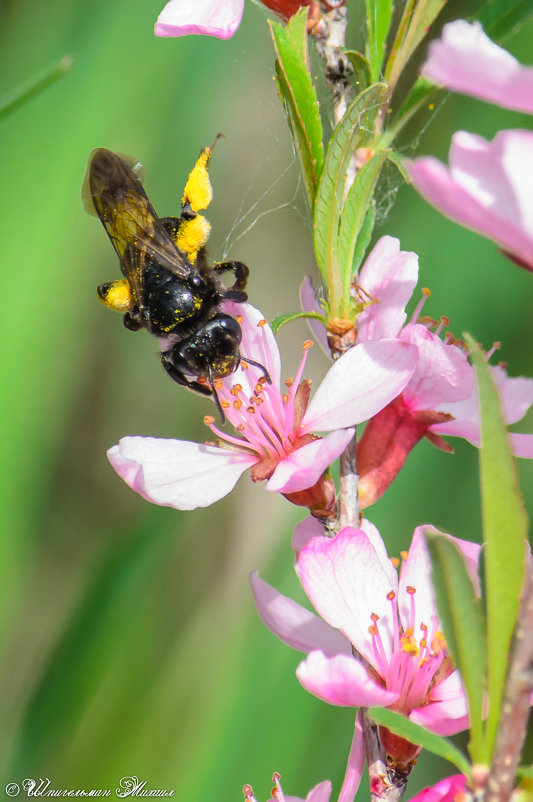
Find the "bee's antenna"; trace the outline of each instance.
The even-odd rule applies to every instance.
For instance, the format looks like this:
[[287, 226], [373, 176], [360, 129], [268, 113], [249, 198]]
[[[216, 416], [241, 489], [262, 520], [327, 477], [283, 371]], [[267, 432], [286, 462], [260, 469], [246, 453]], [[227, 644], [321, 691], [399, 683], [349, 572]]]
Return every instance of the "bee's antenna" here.
[[268, 384], [273, 384], [269, 373], [266, 367], [260, 363], [257, 362], [245, 356], [241, 356], [242, 361], [243, 361], [247, 364], [252, 365], [262, 370], [264, 376]]

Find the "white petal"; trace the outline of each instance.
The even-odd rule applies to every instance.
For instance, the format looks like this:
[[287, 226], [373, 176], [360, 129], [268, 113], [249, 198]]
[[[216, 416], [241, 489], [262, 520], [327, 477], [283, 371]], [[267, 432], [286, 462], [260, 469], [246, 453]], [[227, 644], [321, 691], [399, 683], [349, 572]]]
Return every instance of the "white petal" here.
[[126, 436], [108, 451], [108, 458], [117, 472], [132, 489], [151, 502], [185, 511], [210, 505], [230, 492], [243, 472], [257, 462], [257, 458], [244, 452], [237, 452], [187, 441], [146, 437], [132, 437]]

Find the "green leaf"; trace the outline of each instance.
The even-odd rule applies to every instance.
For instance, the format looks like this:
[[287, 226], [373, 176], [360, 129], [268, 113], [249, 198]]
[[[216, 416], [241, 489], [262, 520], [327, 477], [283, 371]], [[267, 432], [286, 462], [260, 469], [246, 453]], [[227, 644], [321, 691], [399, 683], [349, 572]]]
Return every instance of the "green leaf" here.
[[[339, 269], [343, 285], [349, 285], [352, 280], [354, 271], [358, 266], [354, 261], [355, 252], [364, 254], [371, 232], [367, 229], [374, 219], [373, 197], [376, 184], [382, 167], [388, 156], [387, 152], [378, 152], [372, 156], [370, 160], [360, 168], [348, 193], [341, 220], [339, 238]], [[366, 241], [365, 246], [357, 241], [366, 221], [367, 227], [363, 237]], [[367, 215], [371, 209], [373, 213], [371, 217]]]
[[387, 153], [388, 161], [392, 163], [396, 168], [405, 182], [408, 183], [411, 181], [410, 176], [405, 166], [405, 160], [398, 152], [394, 151], [390, 151]]
[[429, 98], [438, 91], [438, 87], [432, 82], [424, 77], [419, 77], [411, 88], [392, 121], [388, 134], [385, 135], [387, 144], [391, 144], [395, 136], [414, 115], [424, 107], [428, 110], [432, 112], [432, 105], [429, 101]]
[[468, 777], [471, 772], [471, 766], [466, 758], [448, 739], [430, 732], [423, 727], [411, 721], [402, 715], [386, 708], [372, 707], [367, 710], [368, 717], [414, 744], [419, 745], [453, 764], [464, 774]]
[[370, 242], [375, 222], [376, 212], [376, 206], [375, 201], [372, 201], [368, 208], [359, 231], [353, 256], [353, 273], [357, 273], [362, 262]]
[[385, 72], [385, 79], [394, 88], [405, 66], [422, 40], [426, 36], [431, 25], [448, 0], [420, 0], [416, 2], [410, 0], [405, 6], [387, 64]]
[[313, 319], [318, 320], [324, 324], [327, 328], [328, 320], [325, 315], [318, 312], [299, 312], [297, 313], [289, 313], [277, 316], [271, 321], [271, 328], [275, 334], [286, 324], [297, 319]]
[[269, 22], [276, 53], [277, 84], [284, 104], [287, 117], [293, 136], [296, 151], [298, 156], [309, 207], [313, 207], [318, 176], [322, 169], [324, 155], [322, 126], [316, 92], [309, 73], [307, 61], [307, 36], [305, 26], [307, 9], [302, 9], [291, 21], [290, 29], [275, 23]]
[[351, 81], [355, 86], [358, 94], [368, 87], [372, 81], [370, 64], [363, 54], [358, 51], [348, 49], [344, 49], [344, 54], [349, 60], [353, 69], [353, 77], [351, 77]]
[[516, 28], [533, 14], [533, 0], [488, 0], [477, 12], [474, 16], [483, 26], [486, 33], [492, 38], [496, 40], [500, 40], [511, 33]]
[[503, 415], [501, 401], [492, 372], [477, 344], [469, 335], [464, 334], [471, 352], [476, 374], [480, 403], [481, 425], [480, 472], [481, 485], [483, 536], [485, 544], [485, 564], [487, 621], [489, 710], [486, 725], [486, 760], [490, 762], [502, 701], [507, 665], [507, 658], [517, 618], [525, 571], [525, 545], [527, 541], [527, 519], [519, 487], [517, 472], [510, 446]]
[[449, 538], [428, 526], [424, 531], [432, 559], [432, 577], [436, 595], [439, 615], [443, 625], [447, 645], [455, 666], [460, 670], [468, 700], [470, 719], [470, 756], [473, 763], [482, 762], [484, 756], [483, 729], [483, 706], [486, 687], [486, 640], [481, 606], [461, 553], [455, 544]]
[[365, 143], [370, 134], [374, 117], [387, 97], [387, 87], [383, 84], [374, 84], [358, 96], [348, 108], [344, 116], [335, 128], [329, 143], [322, 173], [318, 183], [314, 212], [314, 241], [316, 258], [324, 283], [328, 289], [328, 299], [332, 316], [340, 317], [350, 308], [349, 287], [343, 284], [339, 270], [338, 247], [339, 226], [344, 203], [344, 197], [346, 178], [352, 157], [357, 147]]
[[525, 778], [529, 779], [533, 779], [533, 766], [517, 766], [516, 773], [517, 777]]
[[2, 98], [0, 98], [0, 120], [6, 117], [35, 96], [54, 83], [69, 71], [72, 65], [73, 61], [71, 56], [66, 55], [54, 66], [33, 77]]
[[377, 81], [381, 75], [386, 43], [394, 8], [394, 4], [392, 0], [366, 0], [367, 25], [368, 37], [366, 47], [366, 54], [371, 70], [371, 81]]

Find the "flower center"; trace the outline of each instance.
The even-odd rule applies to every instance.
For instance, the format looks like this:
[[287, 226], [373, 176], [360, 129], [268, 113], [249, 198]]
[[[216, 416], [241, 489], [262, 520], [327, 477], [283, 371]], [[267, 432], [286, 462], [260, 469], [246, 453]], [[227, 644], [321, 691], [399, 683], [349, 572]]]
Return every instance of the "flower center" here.
[[399, 619], [397, 599], [394, 591], [390, 591], [387, 598], [391, 606], [393, 626], [392, 653], [388, 656], [380, 634], [379, 617], [374, 612], [371, 616], [372, 625], [368, 628], [372, 638], [372, 645], [379, 673], [387, 689], [399, 692], [400, 698], [392, 707], [399, 712], [406, 713], [427, 703], [429, 693], [435, 676], [447, 655], [445, 641], [443, 635], [436, 627], [430, 633], [427, 624], [420, 623], [418, 635], [414, 632], [416, 627], [415, 602], [416, 588], [407, 586], [406, 590], [410, 597], [410, 611], [408, 625], [402, 629]]
[[[300, 425], [307, 403], [309, 382], [302, 379], [308, 351], [312, 344], [311, 340], [303, 343], [303, 355], [295, 379], [289, 378], [285, 383], [288, 392], [282, 393], [275, 383], [269, 384], [257, 368], [247, 364], [245, 358], [241, 362], [241, 368], [247, 372], [251, 379], [248, 391], [239, 383], [232, 383], [227, 379], [216, 380], [215, 385], [221, 405], [227, 417], [239, 435], [233, 436], [216, 427], [213, 416], [206, 416], [203, 421], [217, 437], [218, 445], [234, 447], [252, 452], [258, 456], [260, 461], [268, 464], [271, 473], [279, 461], [308, 441], [309, 437], [302, 432]], [[259, 374], [256, 381], [254, 373]], [[266, 474], [259, 478], [266, 478]]]

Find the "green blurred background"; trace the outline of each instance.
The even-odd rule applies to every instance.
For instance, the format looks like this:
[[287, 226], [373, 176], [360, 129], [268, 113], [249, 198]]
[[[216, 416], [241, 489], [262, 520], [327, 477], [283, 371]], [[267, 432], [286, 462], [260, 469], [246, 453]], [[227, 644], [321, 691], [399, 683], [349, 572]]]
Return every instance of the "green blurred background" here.
[[[156, 39], [151, 32], [161, 4], [157, 1], [14, 0], [1, 6], [1, 91], [5, 93], [70, 52], [75, 62], [69, 74], [0, 123], [2, 276], [1, 511], [1, 794], [6, 783], [48, 776], [55, 788], [115, 788], [121, 777], [134, 774], [153, 788], [175, 789], [176, 799], [240, 800], [243, 782], [252, 783], [260, 800], [267, 798], [272, 771], [281, 771], [285, 791], [303, 796], [314, 783], [329, 777], [339, 791], [352, 732], [353, 711], [330, 708], [302, 691], [293, 673], [301, 657], [277, 642], [256, 618], [247, 579], [253, 569], [288, 594], [304, 601], [291, 567], [290, 534], [303, 513], [244, 477], [234, 492], [213, 508], [187, 513], [151, 506], [129, 490], [110, 468], [104, 452], [125, 433], [205, 439], [203, 420], [210, 403], [175, 386], [160, 369], [155, 341], [144, 333], [132, 334], [96, 300], [95, 285], [119, 276], [117, 261], [99, 223], [85, 213], [78, 196], [89, 152], [99, 145], [134, 155], [145, 163], [147, 191], [161, 215], [176, 213], [183, 183], [200, 149], [224, 131], [212, 161], [211, 256], [239, 258], [251, 266], [250, 298], [268, 317], [297, 308], [297, 289], [303, 275], [314, 270], [311, 240], [295, 160], [273, 81], [272, 51], [263, 7], [247, 2], [242, 26], [230, 42], [204, 38]], [[433, 290], [424, 312], [449, 315], [456, 335], [467, 329], [487, 345], [498, 338], [511, 375], [533, 374], [531, 319], [533, 278], [506, 261], [491, 243], [441, 218], [408, 188], [402, 188], [389, 221], [378, 231], [401, 237], [402, 247], [421, 254], [421, 284]], [[464, 538], [479, 538], [477, 452], [459, 441], [453, 458], [422, 442], [387, 495], [369, 513], [396, 554], [408, 546], [413, 527], [427, 521]], [[531, 119], [461, 98], [449, 98], [421, 139], [420, 151], [445, 156], [452, 131], [462, 127], [491, 137], [499, 127], [531, 126]], [[286, 375], [293, 374], [307, 329], [298, 322], [280, 333]], [[429, 759], [416, 769], [410, 787], [413, 792], [450, 769]], [[531, 62], [531, 24], [507, 43], [516, 55]], [[315, 348], [309, 372], [319, 381], [328, 363]], [[521, 461], [520, 470], [530, 512], [532, 466]], [[533, 415], [514, 428], [533, 432]], [[355, 40], [364, 23], [352, 17]]]

